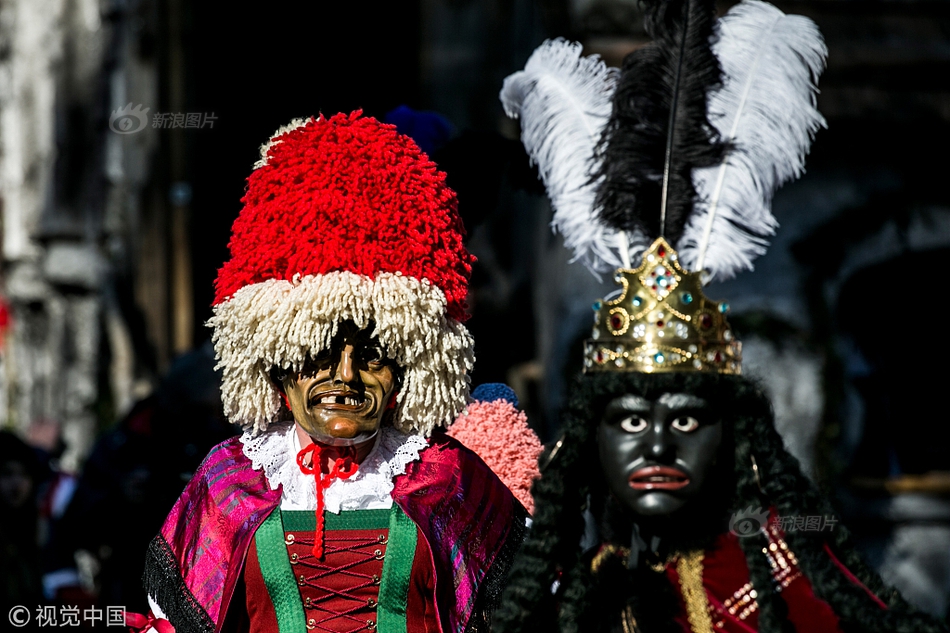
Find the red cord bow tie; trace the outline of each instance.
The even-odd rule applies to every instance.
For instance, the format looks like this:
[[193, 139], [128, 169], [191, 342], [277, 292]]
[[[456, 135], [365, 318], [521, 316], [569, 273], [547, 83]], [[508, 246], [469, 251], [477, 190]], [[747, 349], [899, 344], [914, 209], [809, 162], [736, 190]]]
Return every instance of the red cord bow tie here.
[[[359, 465], [355, 460], [355, 449], [348, 447], [350, 454], [339, 458], [334, 461], [328, 473], [322, 475], [320, 467], [321, 450], [317, 444], [313, 443], [300, 450], [297, 455], [297, 462], [300, 469], [304, 474], [314, 474], [316, 490], [316, 506], [315, 515], [316, 523], [312, 553], [315, 558], [322, 559], [324, 554], [324, 516], [325, 502], [324, 497], [325, 491], [332, 483], [333, 479], [347, 479], [357, 472]], [[311, 466], [306, 466], [306, 456], [311, 453]]]

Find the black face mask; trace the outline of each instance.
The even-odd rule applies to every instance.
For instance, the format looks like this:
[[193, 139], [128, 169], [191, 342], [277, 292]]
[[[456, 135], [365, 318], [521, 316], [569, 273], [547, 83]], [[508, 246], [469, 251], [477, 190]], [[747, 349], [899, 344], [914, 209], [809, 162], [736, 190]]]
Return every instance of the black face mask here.
[[704, 486], [710, 480], [723, 437], [723, 426], [720, 420], [714, 419], [708, 403], [702, 398], [687, 393], [666, 393], [653, 400], [630, 394], [615, 398], [608, 403], [598, 429], [598, 442], [601, 466], [608, 486], [614, 497], [632, 513], [633, 517], [649, 517], [658, 519], [685, 510], [704, 494]]

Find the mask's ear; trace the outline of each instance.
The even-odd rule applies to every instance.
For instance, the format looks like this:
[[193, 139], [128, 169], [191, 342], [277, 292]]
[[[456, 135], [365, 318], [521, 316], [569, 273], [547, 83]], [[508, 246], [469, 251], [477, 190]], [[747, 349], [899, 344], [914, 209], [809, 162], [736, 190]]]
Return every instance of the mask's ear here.
[[269, 377], [272, 382], [279, 390], [283, 392], [283, 382], [291, 373], [289, 369], [285, 369], [274, 365], [268, 372]]
[[289, 371], [279, 367], [272, 367], [269, 372], [269, 376], [271, 380], [281, 397], [287, 410], [291, 411], [290, 403], [284, 388], [284, 381], [289, 375]]
[[393, 396], [392, 401], [394, 402], [396, 396], [400, 391], [403, 386], [405, 378], [405, 369], [398, 365], [394, 362], [391, 366], [393, 371], [395, 380], [394, 383]]
[[397, 403], [397, 398], [404, 383], [405, 371], [403, 368], [393, 363], [392, 368], [395, 380], [392, 394], [387, 404], [386, 411], [384, 415], [384, 422], [392, 427]]

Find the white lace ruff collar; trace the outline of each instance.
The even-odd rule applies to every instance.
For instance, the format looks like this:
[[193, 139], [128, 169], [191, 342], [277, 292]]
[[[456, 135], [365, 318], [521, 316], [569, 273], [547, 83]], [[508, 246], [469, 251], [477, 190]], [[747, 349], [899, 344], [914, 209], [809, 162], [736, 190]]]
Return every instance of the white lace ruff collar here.
[[[393, 478], [406, 472], [406, 466], [419, 458], [419, 452], [429, 446], [422, 436], [404, 434], [391, 427], [385, 427], [380, 430], [376, 445], [360, 466], [356, 474], [345, 480], [334, 480], [325, 493], [326, 509], [336, 515], [342, 510], [389, 509], [392, 505]], [[243, 452], [251, 461], [254, 469], [263, 471], [271, 489], [283, 486], [280, 508], [286, 510], [316, 510], [316, 501], [314, 477], [301, 472], [296, 462], [296, 456], [301, 447], [295, 429], [295, 423], [271, 424], [266, 432], [254, 437], [247, 431], [241, 437]]]

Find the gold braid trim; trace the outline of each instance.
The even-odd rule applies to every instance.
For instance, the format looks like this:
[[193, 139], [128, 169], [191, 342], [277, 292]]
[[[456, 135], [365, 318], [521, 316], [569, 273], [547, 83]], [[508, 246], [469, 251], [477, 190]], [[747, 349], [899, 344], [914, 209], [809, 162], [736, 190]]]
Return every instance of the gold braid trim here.
[[622, 612], [622, 618], [621, 620], [624, 633], [640, 633], [640, 629], [638, 627], [637, 622], [633, 614], [633, 610], [630, 605], [626, 605]]
[[603, 564], [610, 556], [617, 555], [623, 558], [629, 557], [630, 553], [630, 548], [619, 546], [612, 544], [605, 544], [591, 561], [591, 572], [595, 574], [598, 573], [600, 568]]
[[693, 633], [713, 633], [713, 627], [709, 613], [707, 595], [702, 581], [704, 552], [700, 549], [688, 553], [677, 560], [676, 566], [682, 595], [684, 599], [688, 619]]

